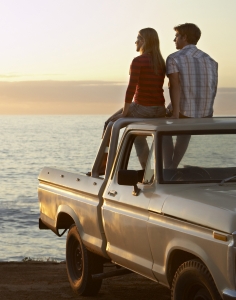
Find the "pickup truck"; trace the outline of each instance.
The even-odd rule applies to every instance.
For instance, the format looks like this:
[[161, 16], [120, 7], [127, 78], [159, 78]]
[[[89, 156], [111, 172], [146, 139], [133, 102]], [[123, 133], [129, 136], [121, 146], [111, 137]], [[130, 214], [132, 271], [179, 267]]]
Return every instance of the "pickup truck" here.
[[[51, 229], [58, 237], [68, 230], [66, 245], [66, 263], [68, 276], [71, 287], [77, 294], [85, 296], [98, 294], [103, 278], [133, 272], [144, 276], [171, 289], [171, 300], [203, 300], [236, 299], [236, 117], [222, 118], [184, 119], [139, 119], [125, 118], [117, 120], [114, 124], [109, 123], [100, 145], [93, 165], [89, 174], [76, 174], [50, 167], [43, 168], [39, 175], [38, 195], [40, 207], [39, 229]], [[102, 272], [105, 263], [112, 263], [117, 267], [114, 271]], [[101, 165], [105, 155], [108, 155], [105, 174], [100, 174]], [[126, 128], [121, 136], [121, 128]], [[58, 232], [63, 229], [63, 233]]]

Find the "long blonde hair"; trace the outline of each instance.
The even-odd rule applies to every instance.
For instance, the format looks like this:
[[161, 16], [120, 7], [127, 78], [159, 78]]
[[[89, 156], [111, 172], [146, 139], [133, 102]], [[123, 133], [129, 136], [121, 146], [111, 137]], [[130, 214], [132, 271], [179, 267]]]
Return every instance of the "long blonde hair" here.
[[140, 52], [143, 54], [149, 54], [150, 58], [150, 62], [155, 74], [158, 74], [161, 68], [161, 71], [165, 72], [165, 62], [160, 51], [160, 44], [158, 35], [155, 29], [151, 28], [144, 28], [139, 31], [139, 35], [143, 38], [144, 42], [142, 46], [141, 47]]

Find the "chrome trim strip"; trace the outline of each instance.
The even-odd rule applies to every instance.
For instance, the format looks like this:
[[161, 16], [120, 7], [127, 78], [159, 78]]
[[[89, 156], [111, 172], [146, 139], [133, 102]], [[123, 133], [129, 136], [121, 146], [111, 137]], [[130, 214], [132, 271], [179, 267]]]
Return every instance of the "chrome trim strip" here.
[[229, 300], [236, 299], [236, 291], [234, 290], [225, 289], [223, 292], [223, 299], [225, 300]]
[[235, 230], [232, 234], [234, 242], [233, 247], [236, 247], [236, 232]]

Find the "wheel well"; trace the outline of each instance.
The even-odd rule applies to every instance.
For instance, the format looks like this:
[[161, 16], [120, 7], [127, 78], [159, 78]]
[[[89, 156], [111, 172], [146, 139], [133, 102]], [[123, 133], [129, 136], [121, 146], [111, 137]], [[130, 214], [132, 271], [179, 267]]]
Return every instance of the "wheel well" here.
[[170, 287], [172, 282], [172, 281], [177, 270], [180, 265], [189, 260], [199, 258], [194, 255], [188, 252], [181, 250], [174, 250], [171, 254], [168, 261], [167, 272], [167, 277]]
[[60, 212], [57, 219], [57, 229], [69, 229], [72, 224], [75, 224], [75, 222], [71, 216], [66, 213], [62, 212]]

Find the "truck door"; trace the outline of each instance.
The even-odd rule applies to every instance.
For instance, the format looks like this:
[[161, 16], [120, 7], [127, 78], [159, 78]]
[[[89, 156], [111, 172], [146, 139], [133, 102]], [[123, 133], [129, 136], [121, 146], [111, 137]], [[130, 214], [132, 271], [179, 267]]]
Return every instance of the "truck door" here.
[[[107, 252], [113, 261], [128, 268], [155, 280], [152, 271], [152, 267], [153, 261], [149, 245], [147, 230], [147, 226], [149, 215], [148, 209], [151, 197], [155, 189], [154, 154], [154, 137], [152, 133], [141, 133], [133, 132], [126, 135], [116, 161], [115, 165], [106, 189], [103, 194], [104, 202], [102, 210], [104, 228], [107, 239]], [[118, 174], [119, 170], [123, 170], [138, 171], [139, 181], [137, 185], [139, 192], [136, 196], [133, 194], [134, 186], [118, 185]]]

